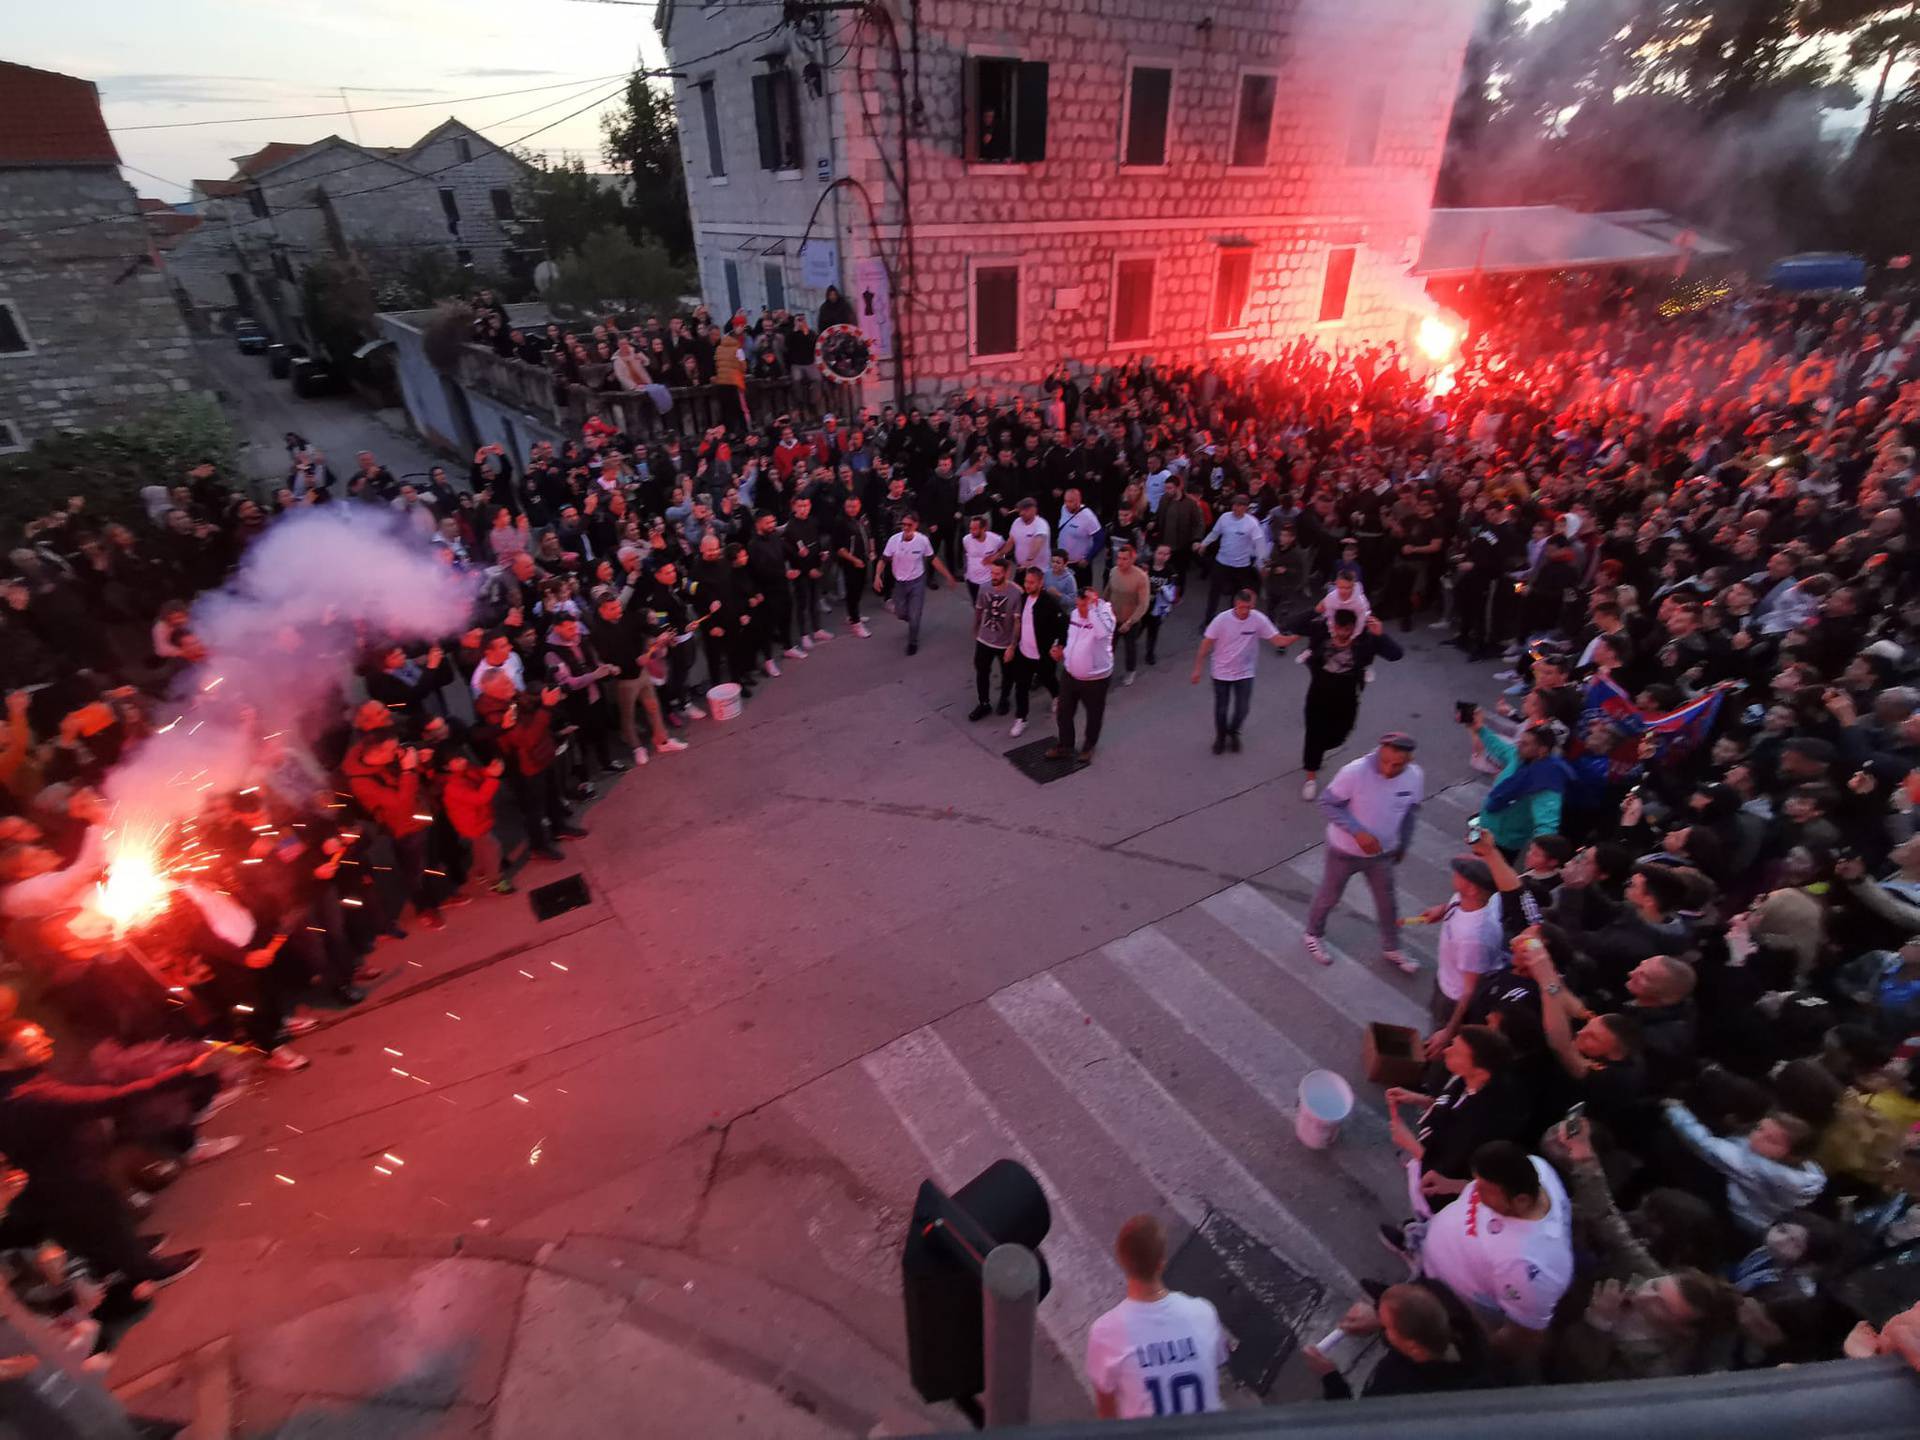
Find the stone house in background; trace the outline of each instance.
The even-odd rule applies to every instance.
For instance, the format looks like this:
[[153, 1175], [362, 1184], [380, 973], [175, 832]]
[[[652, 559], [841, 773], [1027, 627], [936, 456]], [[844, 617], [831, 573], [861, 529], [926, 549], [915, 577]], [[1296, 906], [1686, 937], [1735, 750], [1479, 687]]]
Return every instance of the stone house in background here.
[[529, 274], [543, 252], [522, 243], [519, 187], [531, 172], [526, 163], [451, 117], [407, 147], [367, 147], [335, 135], [307, 144], [272, 142], [237, 160], [231, 178], [194, 180], [191, 199], [205, 224], [170, 249], [168, 264], [195, 305], [251, 315], [280, 338], [313, 345], [304, 314], [300, 276], [307, 267], [346, 244], [363, 258], [376, 280], [397, 275], [428, 252], [483, 275]]
[[1407, 339], [1424, 302], [1412, 278], [1478, 0], [1229, 0], [1201, 7], [1151, 0], [900, 0], [863, 19], [832, 12], [770, 31], [764, 9], [664, 0], [656, 18], [671, 64], [703, 292], [715, 308], [816, 308], [828, 279], [855, 301], [887, 361], [868, 376], [887, 397], [898, 365], [912, 393], [932, 399], [960, 386], [1030, 386], [1060, 359], [1078, 368], [1146, 355], [1160, 362], [1270, 354], [1304, 333], [1328, 343]]
[[184, 323], [157, 260], [135, 191], [119, 174], [120, 156], [103, 120], [96, 88], [81, 78], [0, 62], [0, 453], [17, 451], [60, 431], [87, 429], [126, 419], [176, 396], [206, 388]]

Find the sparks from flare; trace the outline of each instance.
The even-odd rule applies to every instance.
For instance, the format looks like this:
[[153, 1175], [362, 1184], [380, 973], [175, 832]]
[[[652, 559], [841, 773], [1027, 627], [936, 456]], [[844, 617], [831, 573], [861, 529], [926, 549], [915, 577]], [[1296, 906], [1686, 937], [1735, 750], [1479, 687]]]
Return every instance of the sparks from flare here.
[[123, 824], [108, 834], [105, 873], [96, 886], [95, 909], [112, 925], [115, 935], [122, 935], [156, 917], [166, 907], [180, 864], [165, 858], [170, 825]]

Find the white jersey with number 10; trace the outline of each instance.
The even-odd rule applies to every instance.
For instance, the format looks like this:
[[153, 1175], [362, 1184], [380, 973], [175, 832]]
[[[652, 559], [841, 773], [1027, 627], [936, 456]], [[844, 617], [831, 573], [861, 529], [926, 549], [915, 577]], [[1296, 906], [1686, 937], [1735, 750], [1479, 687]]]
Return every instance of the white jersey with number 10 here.
[[1214, 1306], [1204, 1299], [1173, 1291], [1153, 1303], [1128, 1299], [1099, 1317], [1089, 1329], [1087, 1371], [1097, 1390], [1115, 1395], [1121, 1419], [1214, 1412], [1222, 1409], [1218, 1371], [1228, 1358], [1228, 1342]]

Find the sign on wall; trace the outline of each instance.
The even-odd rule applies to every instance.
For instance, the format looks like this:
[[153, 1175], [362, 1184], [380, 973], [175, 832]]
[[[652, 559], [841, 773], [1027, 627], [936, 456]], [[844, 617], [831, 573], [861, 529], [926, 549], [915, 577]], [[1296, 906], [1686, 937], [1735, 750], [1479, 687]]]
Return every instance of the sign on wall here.
[[883, 262], [874, 256], [860, 260], [856, 268], [852, 300], [859, 326], [872, 343], [877, 358], [891, 358], [893, 350], [893, 322], [891, 314], [889, 277]]
[[839, 264], [837, 244], [809, 239], [800, 249], [801, 275], [803, 285], [813, 290], [823, 290], [829, 286], [838, 284]]

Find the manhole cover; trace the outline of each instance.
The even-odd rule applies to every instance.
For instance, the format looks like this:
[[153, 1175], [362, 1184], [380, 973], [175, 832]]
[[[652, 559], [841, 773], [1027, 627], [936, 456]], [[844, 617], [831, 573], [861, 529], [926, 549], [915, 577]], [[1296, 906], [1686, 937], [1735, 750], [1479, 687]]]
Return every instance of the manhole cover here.
[[576, 874], [539, 887], [528, 893], [531, 907], [538, 920], [545, 921], [589, 903], [590, 894], [583, 876]]
[[1312, 1317], [1325, 1293], [1324, 1285], [1292, 1267], [1267, 1246], [1220, 1211], [1211, 1211], [1167, 1265], [1164, 1279], [1167, 1287], [1205, 1298], [1214, 1304], [1224, 1325], [1238, 1342], [1227, 1367], [1237, 1381], [1261, 1396], [1267, 1395], [1284, 1361], [1299, 1344], [1299, 1329]]
[[1044, 753], [1058, 742], [1055, 738], [1046, 738], [1004, 752], [1006, 758], [1023, 774], [1042, 785], [1067, 777], [1083, 767], [1074, 758], [1048, 759]]

